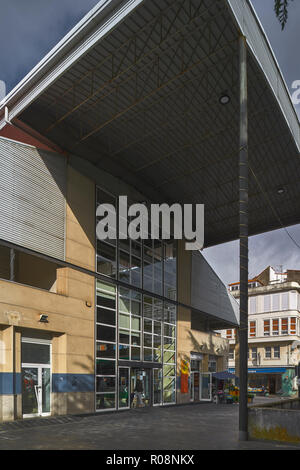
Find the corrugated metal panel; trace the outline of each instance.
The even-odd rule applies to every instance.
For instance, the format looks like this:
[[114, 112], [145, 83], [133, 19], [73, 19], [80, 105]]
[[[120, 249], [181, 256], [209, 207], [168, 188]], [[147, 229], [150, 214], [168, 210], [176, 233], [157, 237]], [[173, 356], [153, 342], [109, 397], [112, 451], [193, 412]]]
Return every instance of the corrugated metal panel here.
[[64, 260], [65, 222], [66, 169], [66, 159], [61, 155], [37, 149], [34, 147], [0, 138], [0, 238], [53, 257]]
[[196, 309], [230, 323], [239, 324], [239, 305], [235, 300], [228, 292], [226, 287], [205, 259], [200, 253], [193, 253], [192, 258], [192, 276], [191, 299], [191, 305]]

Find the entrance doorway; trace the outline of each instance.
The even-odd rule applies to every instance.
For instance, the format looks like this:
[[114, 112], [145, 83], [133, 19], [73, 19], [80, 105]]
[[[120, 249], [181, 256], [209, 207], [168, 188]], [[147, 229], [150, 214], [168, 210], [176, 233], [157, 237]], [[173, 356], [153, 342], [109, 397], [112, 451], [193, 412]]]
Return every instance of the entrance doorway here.
[[200, 400], [200, 389], [199, 385], [200, 373], [198, 372], [194, 372], [192, 371], [190, 376], [191, 384], [190, 392], [191, 394], [190, 398], [192, 402], [196, 402]]
[[162, 369], [160, 368], [156, 368], [158, 369], [153, 369], [153, 406], [157, 406], [162, 404], [163, 394], [163, 386], [162, 373]]
[[118, 369], [118, 409], [123, 410], [131, 408], [138, 408], [162, 405], [163, 397], [163, 381], [162, 368], [133, 367], [120, 365]]
[[212, 373], [201, 373], [200, 376], [200, 400], [203, 401], [211, 401], [212, 399]]
[[143, 407], [152, 405], [151, 382], [151, 369], [131, 368], [131, 393], [130, 397], [131, 401], [131, 407]]
[[47, 416], [51, 414], [50, 396], [51, 392], [51, 368], [50, 359], [51, 355], [50, 351], [51, 345], [46, 343], [41, 343], [35, 340], [22, 339], [22, 364], [21, 368], [22, 382], [22, 411], [23, 417]]
[[202, 367], [202, 362], [203, 358], [202, 354], [194, 352], [191, 352], [191, 363], [190, 386], [190, 401], [192, 402], [196, 402], [200, 401], [201, 397], [200, 396], [200, 378]]

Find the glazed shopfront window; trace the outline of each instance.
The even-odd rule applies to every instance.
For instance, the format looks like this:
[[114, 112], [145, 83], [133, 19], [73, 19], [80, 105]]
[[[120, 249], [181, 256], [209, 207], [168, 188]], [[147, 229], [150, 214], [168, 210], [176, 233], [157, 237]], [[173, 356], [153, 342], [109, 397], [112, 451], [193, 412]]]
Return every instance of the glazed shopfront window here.
[[119, 360], [126, 360], [141, 361], [141, 348], [142, 342], [141, 338], [142, 322], [142, 295], [138, 292], [120, 287], [119, 290], [119, 342], [118, 340], [119, 348]]
[[[117, 273], [117, 245], [116, 240], [110, 239], [105, 240], [101, 240], [97, 239], [96, 246], [97, 251], [96, 258], [96, 268], [98, 273], [103, 274], [109, 277], [115, 278]], [[96, 193], [96, 207], [103, 203], [109, 204], [115, 207], [116, 205], [116, 198], [108, 193], [101, 190], [102, 189], [97, 188]], [[96, 225], [101, 219], [101, 217], [96, 217]]]
[[116, 397], [115, 393], [116, 379], [116, 343], [117, 339], [116, 316], [116, 287], [110, 284], [97, 281], [96, 292], [96, 303], [97, 301], [96, 312], [96, 410], [111, 409], [115, 409], [116, 405]]
[[[157, 396], [153, 398], [153, 403], [173, 404], [176, 400], [176, 305], [171, 303], [177, 299], [177, 242], [163, 240], [135, 240], [127, 239], [117, 233], [116, 240], [97, 240], [96, 251], [97, 273], [107, 277], [107, 281], [96, 280], [96, 410], [117, 409], [120, 405], [120, 397], [116, 399], [120, 384], [127, 383], [131, 387], [129, 378], [133, 369], [137, 367], [136, 362], [152, 373], [153, 368], [153, 383], [156, 388]], [[97, 207], [104, 203], [111, 204], [114, 208], [120, 225], [125, 229], [125, 219], [120, 222], [117, 204], [117, 198], [98, 188], [96, 189]], [[123, 377], [121, 381], [118, 369], [122, 371]], [[97, 217], [96, 224], [100, 221], [102, 217]], [[147, 368], [144, 363], [149, 363]]]

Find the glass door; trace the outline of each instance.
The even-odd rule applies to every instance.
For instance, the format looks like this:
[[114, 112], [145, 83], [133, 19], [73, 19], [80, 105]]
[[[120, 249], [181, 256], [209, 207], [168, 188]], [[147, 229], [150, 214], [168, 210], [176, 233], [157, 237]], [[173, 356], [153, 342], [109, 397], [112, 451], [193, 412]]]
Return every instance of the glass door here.
[[200, 400], [203, 401], [211, 401], [212, 399], [212, 373], [201, 373], [200, 376]]
[[130, 383], [131, 397], [131, 407], [134, 408], [142, 407], [151, 405], [151, 382], [150, 375], [151, 369], [141, 369], [131, 368], [131, 379]]
[[50, 414], [50, 396], [51, 382], [50, 367], [45, 367], [41, 365], [37, 366], [31, 366], [22, 365], [22, 403], [23, 417], [45, 416]]
[[194, 400], [194, 372], [191, 372], [190, 377], [190, 401], [193, 402]]
[[153, 369], [153, 405], [161, 405], [162, 403], [162, 369], [160, 368], [156, 368], [158, 369]]
[[119, 409], [127, 409], [130, 407], [131, 395], [130, 391], [129, 372], [129, 367], [119, 367], [119, 405], [118, 403]]
[[38, 385], [38, 368], [34, 367], [28, 368], [30, 367], [22, 367], [22, 404], [23, 416], [34, 416], [39, 414], [39, 408]]
[[21, 370], [22, 380], [22, 409], [23, 417], [46, 416], [51, 413], [51, 407], [50, 403], [51, 393], [51, 367], [50, 362], [51, 354], [50, 350], [51, 346], [49, 342], [43, 342], [43, 340], [26, 339], [22, 338], [21, 352], [22, 362]]

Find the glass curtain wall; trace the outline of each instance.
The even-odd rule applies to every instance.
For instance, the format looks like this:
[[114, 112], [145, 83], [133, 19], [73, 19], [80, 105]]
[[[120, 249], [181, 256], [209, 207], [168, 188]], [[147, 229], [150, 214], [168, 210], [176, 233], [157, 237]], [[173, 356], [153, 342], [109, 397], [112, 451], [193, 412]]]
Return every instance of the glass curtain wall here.
[[[96, 336], [96, 410], [117, 409], [118, 378], [117, 361], [122, 368], [122, 361], [138, 361], [158, 364], [158, 369], [154, 369], [153, 383], [162, 389], [162, 403], [167, 404], [175, 403], [176, 373], [176, 306], [167, 300], [175, 301], [177, 293], [176, 241], [148, 240], [138, 241], [117, 239], [116, 241], [107, 241], [97, 240], [97, 272], [108, 276], [108, 283], [97, 281], [96, 295], [97, 301]], [[97, 204], [108, 203], [116, 207], [116, 198], [97, 188]], [[109, 284], [109, 277], [127, 284], [128, 288]], [[159, 405], [158, 392], [154, 402]], [[134, 288], [143, 290], [138, 292]], [[158, 299], [155, 295], [163, 297]]]
[[96, 288], [96, 376], [96, 409], [114, 409], [116, 406], [116, 358], [117, 327], [116, 316], [116, 286], [110, 284], [97, 281]]

